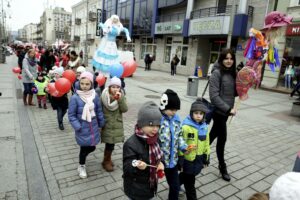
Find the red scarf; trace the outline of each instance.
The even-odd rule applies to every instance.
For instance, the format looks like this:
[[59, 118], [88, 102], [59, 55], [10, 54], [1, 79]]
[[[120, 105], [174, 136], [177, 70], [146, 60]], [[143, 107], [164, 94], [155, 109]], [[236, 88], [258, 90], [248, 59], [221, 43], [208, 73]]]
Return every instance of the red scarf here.
[[[138, 137], [146, 139], [146, 141], [149, 146], [149, 155], [150, 165], [152, 165], [157, 166], [160, 162], [163, 155], [163, 154], [158, 143], [158, 133], [154, 135], [156, 136], [150, 137], [144, 134], [141, 128], [140, 128], [136, 125], [135, 129], [135, 133]], [[155, 189], [156, 192], [157, 187], [158, 179], [156, 171], [156, 168], [152, 167], [150, 167], [150, 187]]]

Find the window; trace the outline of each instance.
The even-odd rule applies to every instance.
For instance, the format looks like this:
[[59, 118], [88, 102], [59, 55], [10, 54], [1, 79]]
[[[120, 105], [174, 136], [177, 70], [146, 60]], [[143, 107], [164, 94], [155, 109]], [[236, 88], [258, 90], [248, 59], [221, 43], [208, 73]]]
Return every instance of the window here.
[[164, 62], [166, 63], [170, 63], [171, 56], [171, 52], [172, 46], [171, 47], [172, 43], [172, 37], [167, 37], [166, 42], [166, 46], [164, 54]]
[[141, 43], [141, 48], [140, 59], [144, 59], [144, 58], [146, 54], [150, 54], [152, 55], [154, 60], [155, 60], [156, 50], [156, 40], [154, 40], [151, 38], [142, 38]]
[[181, 64], [182, 65], [186, 66], [187, 57], [188, 51], [188, 47], [184, 46], [182, 49]]
[[226, 11], [227, 0], [218, 0], [218, 4], [217, 13], [225, 13]]

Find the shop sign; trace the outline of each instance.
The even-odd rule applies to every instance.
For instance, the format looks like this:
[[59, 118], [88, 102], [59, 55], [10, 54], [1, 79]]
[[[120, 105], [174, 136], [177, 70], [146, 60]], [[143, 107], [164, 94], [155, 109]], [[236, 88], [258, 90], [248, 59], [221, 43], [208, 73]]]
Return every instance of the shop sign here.
[[287, 27], [286, 32], [286, 36], [293, 36], [300, 35], [300, 24], [293, 24], [288, 26]]
[[230, 22], [230, 16], [220, 16], [218, 17], [210, 17], [195, 19], [190, 21], [189, 34], [190, 35], [207, 35], [207, 34], [211, 35], [228, 34], [229, 30]]
[[156, 23], [155, 26], [155, 34], [178, 34], [182, 33], [183, 23], [182, 21], [174, 21], [176, 22], [172, 22]]

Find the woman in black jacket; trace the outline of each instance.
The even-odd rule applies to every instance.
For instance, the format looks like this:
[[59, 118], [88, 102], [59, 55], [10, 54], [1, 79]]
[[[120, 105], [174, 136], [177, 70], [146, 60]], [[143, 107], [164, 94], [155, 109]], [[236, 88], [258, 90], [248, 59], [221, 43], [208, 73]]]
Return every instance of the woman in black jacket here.
[[227, 137], [227, 127], [226, 123], [229, 115], [236, 115], [236, 110], [234, 107], [235, 96], [237, 96], [235, 79], [236, 81], [236, 62], [235, 55], [231, 49], [225, 49], [220, 55], [218, 61], [214, 67], [210, 79], [209, 94], [211, 102], [216, 108], [213, 115], [213, 124], [212, 128], [210, 132], [210, 145], [217, 137], [217, 142], [216, 149], [217, 155], [219, 162], [219, 169], [223, 179], [226, 181], [230, 181], [230, 176], [227, 171], [227, 167], [224, 159], [224, 155], [225, 145]]

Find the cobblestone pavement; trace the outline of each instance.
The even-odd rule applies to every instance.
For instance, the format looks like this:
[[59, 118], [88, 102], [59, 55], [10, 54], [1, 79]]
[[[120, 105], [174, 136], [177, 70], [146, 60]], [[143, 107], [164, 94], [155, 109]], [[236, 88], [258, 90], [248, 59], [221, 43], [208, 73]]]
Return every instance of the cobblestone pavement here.
[[[225, 157], [227, 161], [228, 169], [232, 177], [231, 183], [226, 182], [221, 179], [218, 171], [215, 150], [215, 141], [212, 146], [211, 163], [209, 167], [203, 170], [196, 180], [196, 185], [198, 198], [203, 200], [236, 199], [246, 199], [252, 194], [258, 191], [267, 192], [276, 178], [287, 171], [291, 171], [297, 152], [300, 148], [299, 119], [289, 116], [292, 101], [288, 99], [287, 95], [258, 90], [259, 91], [250, 91], [250, 99], [240, 104], [238, 116], [234, 118], [228, 128], [228, 136]], [[104, 200], [113, 199], [117, 200], [126, 199], [123, 191], [122, 170], [122, 144], [117, 144], [112, 156], [115, 166], [115, 171], [111, 173], [105, 172], [101, 165], [103, 157], [104, 144], [97, 145], [96, 151], [90, 154], [87, 159], [87, 167], [88, 179], [79, 179], [77, 172], [79, 148], [75, 140], [73, 131], [66, 116], [64, 120], [65, 130], [59, 131], [56, 120], [56, 112], [51, 109], [49, 104], [47, 110], [34, 107], [27, 108], [37, 147], [51, 198], [56, 199], [74, 200], [79, 199], [93, 199]], [[139, 68], [133, 77], [126, 79], [126, 89], [129, 111], [124, 115], [125, 123], [125, 133], [127, 138], [132, 134], [138, 109], [146, 100], [152, 100], [158, 103], [160, 95], [168, 88], [175, 90], [181, 98], [181, 109], [178, 114], [183, 118], [189, 113], [190, 106], [195, 98], [186, 96], [186, 77], [180, 76], [171, 77], [166, 73], [154, 71], [146, 72]], [[164, 178], [159, 184], [157, 199], [167, 200], [168, 186]], [[206, 80], [200, 80], [199, 87], [199, 93], [203, 90]], [[16, 195], [14, 190], [7, 195]], [[2, 194], [1, 199], [6, 199]], [[186, 199], [183, 195], [180, 199]]]

